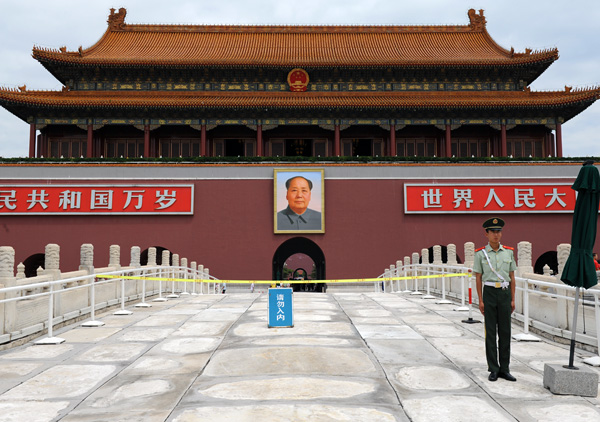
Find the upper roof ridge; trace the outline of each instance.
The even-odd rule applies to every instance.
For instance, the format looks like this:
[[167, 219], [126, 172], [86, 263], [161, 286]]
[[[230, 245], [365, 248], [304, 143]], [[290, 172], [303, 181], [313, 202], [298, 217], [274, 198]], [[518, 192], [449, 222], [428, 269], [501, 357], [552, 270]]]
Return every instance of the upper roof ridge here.
[[248, 24], [242, 25], [220, 24], [201, 25], [191, 24], [125, 24], [125, 18], [128, 11], [123, 7], [117, 12], [111, 7], [108, 19], [108, 31], [145, 32], [230, 32], [249, 33], [255, 32], [268, 33], [342, 33], [346, 32], [359, 33], [382, 33], [405, 32], [479, 32], [485, 30], [486, 19], [483, 15], [483, 8], [477, 14], [474, 9], [470, 9], [468, 13], [470, 25], [418, 25], [360, 24], [355, 25], [343, 24], [316, 25], [300, 24], [278, 24], [274, 25], [262, 24]]

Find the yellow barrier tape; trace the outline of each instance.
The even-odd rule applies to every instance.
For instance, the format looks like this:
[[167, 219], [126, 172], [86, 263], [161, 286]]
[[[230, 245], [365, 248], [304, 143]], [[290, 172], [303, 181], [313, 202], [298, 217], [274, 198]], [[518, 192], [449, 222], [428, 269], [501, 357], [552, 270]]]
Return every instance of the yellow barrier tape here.
[[289, 284], [306, 284], [325, 283], [329, 284], [342, 283], [375, 282], [402, 280], [408, 280], [434, 278], [445, 278], [469, 276], [469, 273], [452, 273], [454, 274], [434, 275], [408, 276], [398, 277], [376, 278], [350, 279], [307, 280], [218, 280], [199, 279], [181, 278], [153, 277], [141, 276], [129, 276], [107, 275], [97, 275], [96, 278], [116, 279], [139, 280], [178, 282], [191, 282], [214, 283], [245, 284], [274, 284], [278, 283]]

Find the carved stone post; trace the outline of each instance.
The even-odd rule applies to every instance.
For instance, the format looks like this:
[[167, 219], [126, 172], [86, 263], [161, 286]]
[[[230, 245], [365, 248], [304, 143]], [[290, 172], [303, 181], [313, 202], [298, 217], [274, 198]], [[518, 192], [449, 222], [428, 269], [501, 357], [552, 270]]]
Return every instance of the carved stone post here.
[[440, 245], [434, 245], [433, 248], [433, 264], [436, 265], [441, 265], [443, 264], [442, 257], [442, 250]]
[[130, 267], [138, 268], [141, 266], [140, 261], [140, 257], [141, 255], [139, 246], [132, 246], [131, 248], [130, 261]]
[[[517, 271], [515, 272], [515, 276], [522, 277], [523, 274], [528, 273], [533, 273], [532, 258], [532, 247], [531, 243], [526, 241], [518, 242], [517, 249]], [[515, 293], [515, 308], [517, 312], [522, 313], [523, 311], [523, 299], [524, 295], [522, 291], [517, 290]], [[525, 285], [522, 287], [526, 287]]]
[[151, 247], [149, 248], [148, 249], [148, 261], [147, 265], [150, 266], [156, 266], [157, 264], [156, 260], [157, 254], [156, 248], [155, 247]]
[[532, 258], [532, 244], [526, 241], [518, 242], [517, 248], [518, 252], [517, 267], [518, 265], [517, 274], [520, 278], [524, 273], [533, 273]]
[[429, 250], [425, 248], [421, 250], [421, 258], [422, 264], [429, 264]]
[[568, 258], [570, 254], [571, 246], [570, 244], [559, 244], [557, 248], [558, 270], [557, 278], [560, 280], [560, 276], [561, 276], [565, 265]]
[[[88, 272], [88, 274], [92, 274], [94, 271], [93, 261], [94, 255], [94, 246], [91, 244], [82, 244], [80, 250], [80, 263], [79, 270]], [[48, 259], [48, 255], [46, 255], [46, 264]], [[48, 266], [46, 266], [46, 270], [48, 270]], [[85, 283], [88, 284], [88, 282]]]
[[[403, 265], [403, 261], [401, 260], [397, 260], [396, 263], [396, 276], [401, 277], [402, 275]], [[396, 280], [395, 285], [396, 283], [396, 291], [399, 292], [401, 291], [400, 282], [402, 280]]]
[[57, 280], [61, 278], [60, 265], [60, 246], [56, 244], [48, 244], [45, 248], [45, 256], [44, 275], [50, 275], [53, 280]]
[[[179, 267], [179, 254], [173, 254], [171, 260], [172, 258], [172, 262], [171, 264], [173, 267]], [[174, 268], [170, 271], [171, 276], [174, 278], [181, 278], [181, 274], [180, 274], [179, 270], [175, 270]], [[176, 286], [175, 290], [179, 289], [180, 293], [182, 291], [181, 284], [180, 282], [176, 282], [174, 285]]]
[[[15, 256], [15, 252], [13, 248], [8, 246], [2, 246], [0, 249], [0, 287], [12, 287], [16, 285], [16, 279], [14, 275]], [[6, 334], [15, 331], [16, 321], [16, 302], [10, 302], [5, 304], [0, 304], [0, 334]], [[0, 300], [16, 297], [16, 293], [0, 294]]]
[[448, 244], [447, 247], [447, 264], [450, 265], [456, 265], [458, 264], [457, 260], [456, 251], [456, 245], [454, 244]]
[[121, 269], [120, 260], [120, 246], [118, 245], [111, 245], [109, 251], [109, 267], [113, 267], [117, 269], [117, 270]]
[[[394, 286], [394, 282], [395, 281], [391, 280], [387, 283], [386, 288], [386, 292], [390, 292], [391, 293], [394, 291], [393, 286]], [[389, 277], [395, 277], [396, 273], [396, 266], [394, 265], [390, 265], [389, 272]], [[388, 291], [388, 287], [389, 285], [389, 289]]]
[[[188, 274], [189, 274], [188, 267], [188, 262], [187, 258], [181, 258], [180, 266], [186, 269], [182, 271], [180, 271], [180, 278], [190, 279], [188, 278], [190, 278]], [[189, 285], [189, 282], [181, 282], [183, 288], [179, 290], [182, 290], [186, 295], [188, 292], [188, 290], [191, 285]]]
[[[204, 279], [204, 265], [198, 263], [197, 268], [198, 273], [197, 278], [202, 279]], [[201, 294], [206, 294], [208, 291], [205, 286], [205, 284], [204, 282], [200, 282], [200, 290]], [[195, 261], [191, 263], [193, 264], [196, 262]]]
[[467, 242], [464, 244], [465, 262], [465, 266], [469, 268], [473, 268], [474, 262], [474, 253], [475, 247], [473, 242]]
[[206, 279], [207, 293], [211, 293], [215, 293], [215, 289], [214, 287], [212, 292], [210, 290], [210, 283], [209, 272], [209, 268], [204, 268], [203, 272], [204, 276], [204, 279]]

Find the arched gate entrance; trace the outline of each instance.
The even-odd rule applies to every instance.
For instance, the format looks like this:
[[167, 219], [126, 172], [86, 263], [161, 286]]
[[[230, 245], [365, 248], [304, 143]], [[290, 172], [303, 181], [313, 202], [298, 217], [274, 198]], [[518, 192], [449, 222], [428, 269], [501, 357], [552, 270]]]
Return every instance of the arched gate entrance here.
[[[289, 257], [298, 253], [304, 254], [310, 257], [314, 262], [316, 269], [316, 278], [320, 280], [326, 279], [325, 264], [325, 257], [320, 247], [316, 243], [306, 238], [300, 237], [296, 237], [287, 240], [278, 247], [273, 257], [272, 276], [272, 280], [282, 280], [284, 264]], [[317, 285], [316, 291], [324, 291], [325, 285]]]

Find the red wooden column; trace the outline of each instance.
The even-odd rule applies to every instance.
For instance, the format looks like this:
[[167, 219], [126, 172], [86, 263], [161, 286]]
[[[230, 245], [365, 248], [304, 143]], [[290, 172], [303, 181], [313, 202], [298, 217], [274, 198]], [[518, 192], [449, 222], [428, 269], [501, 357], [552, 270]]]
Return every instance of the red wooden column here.
[[340, 154], [341, 147], [340, 142], [340, 128], [339, 124], [335, 124], [334, 128], [334, 156], [339, 156]]
[[91, 159], [94, 155], [93, 154], [93, 125], [88, 123], [87, 128], [87, 136], [86, 157]]
[[201, 124], [201, 136], [200, 155], [204, 157], [205, 157], [207, 153], [206, 142], [206, 124]]
[[396, 135], [395, 124], [391, 124], [390, 127], [390, 156], [395, 157], [397, 153], [396, 148]]
[[31, 158], [35, 158], [36, 142], [36, 124], [31, 122], [30, 126], [30, 130], [29, 151], [29, 157]]
[[262, 124], [258, 124], [257, 127], [257, 141], [256, 156], [261, 157], [263, 156], [263, 145], [262, 128]]
[[445, 157], [451, 158], [450, 157], [452, 156], [451, 149], [451, 126], [448, 124], [446, 124], [445, 129]]
[[556, 156], [559, 157], [563, 157], [562, 144], [562, 126], [560, 122], [557, 122], [556, 127]]
[[506, 128], [506, 124], [502, 122], [501, 127], [501, 147], [500, 156], [505, 157], [508, 155], [507, 152], [507, 145]]
[[150, 127], [147, 123], [144, 126], [144, 158], [149, 158], [151, 154], [150, 135]]

